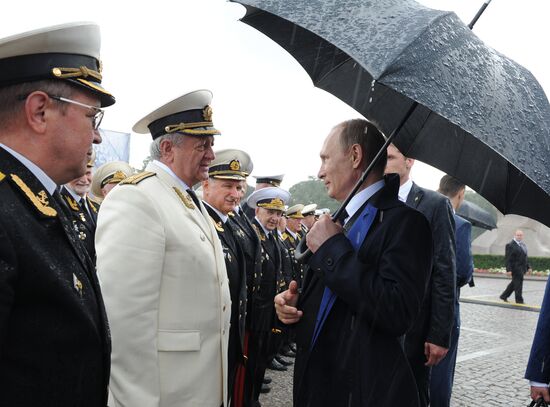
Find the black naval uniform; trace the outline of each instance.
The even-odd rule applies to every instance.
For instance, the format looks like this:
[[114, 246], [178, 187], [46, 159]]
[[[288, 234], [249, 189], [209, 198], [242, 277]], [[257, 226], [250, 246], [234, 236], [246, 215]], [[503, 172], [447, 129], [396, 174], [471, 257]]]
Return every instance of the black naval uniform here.
[[297, 281], [298, 289], [302, 287], [304, 275], [304, 268], [301, 262], [297, 261], [295, 257], [295, 251], [302, 237], [301, 237], [300, 233], [296, 233], [296, 239], [288, 229], [283, 234], [283, 243], [287, 249], [289, 253], [291, 261], [292, 267], [292, 271], [291, 280]]
[[253, 296], [259, 288], [259, 279], [261, 275], [261, 247], [259, 238], [247, 216], [241, 210], [230, 213], [228, 222], [231, 226], [237, 243], [244, 252], [245, 264], [245, 270], [247, 282], [248, 296], [247, 306], [245, 342], [245, 353], [247, 357], [245, 374], [244, 403], [245, 406], [253, 406], [254, 382], [254, 376], [256, 369], [256, 364], [258, 357], [254, 353], [257, 349], [256, 342], [259, 336], [252, 330], [252, 326], [256, 327], [257, 323], [253, 322], [256, 315], [252, 311]]
[[279, 246], [277, 242], [278, 239], [276, 230], [266, 235], [258, 220], [254, 218], [253, 225], [261, 241], [262, 257], [262, 264], [260, 277], [259, 288], [253, 296], [252, 313], [254, 315], [253, 324], [253, 330], [257, 338], [257, 359], [256, 370], [254, 380], [254, 399], [258, 400], [261, 387], [267, 366], [271, 359], [270, 350], [271, 352], [270, 341], [277, 330], [274, 325], [276, 317], [274, 306], [274, 298], [277, 292], [278, 280], [280, 273], [282, 260]]
[[106, 316], [94, 265], [76, 234], [59, 196], [55, 199], [47, 192], [42, 184], [21, 162], [1, 147], [0, 149], [0, 405], [22, 407], [53, 406], [104, 407], [107, 403], [107, 389], [110, 367], [110, 338]]
[[231, 324], [229, 336], [228, 355], [228, 393], [230, 398], [233, 396], [237, 367], [244, 364], [244, 352], [245, 326], [247, 302], [247, 291], [244, 254], [240, 246], [235, 237], [235, 232], [232, 225], [227, 221], [224, 223], [218, 214], [209, 204], [205, 202], [205, 207], [209, 214], [215, 226], [222, 245], [229, 282], [229, 286], [232, 305], [231, 306]]
[[[72, 225], [75, 232], [79, 239], [82, 240], [91, 259], [95, 262], [95, 232], [96, 228], [98, 207], [86, 196], [85, 198], [81, 198], [79, 203], [75, 200], [72, 194], [68, 191], [66, 187], [61, 187], [61, 195], [71, 215]], [[84, 202], [84, 200], [86, 200], [87, 208]]]

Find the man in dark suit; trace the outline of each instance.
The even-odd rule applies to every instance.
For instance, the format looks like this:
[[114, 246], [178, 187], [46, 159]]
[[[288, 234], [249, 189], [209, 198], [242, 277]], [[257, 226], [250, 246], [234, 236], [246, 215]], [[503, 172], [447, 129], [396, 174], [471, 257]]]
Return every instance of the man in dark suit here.
[[525, 375], [525, 378], [530, 381], [531, 391], [531, 396], [533, 400], [537, 400], [542, 397], [547, 403], [550, 402], [549, 386], [550, 380], [550, 284], [547, 283], [535, 334]]
[[429, 403], [429, 388], [430, 368], [440, 362], [446, 355], [450, 345], [451, 332], [454, 322], [454, 309], [456, 296], [455, 241], [455, 227], [452, 208], [448, 199], [437, 192], [422, 188], [415, 184], [410, 178], [410, 172], [415, 160], [404, 156], [393, 144], [388, 147], [388, 159], [386, 173], [397, 173], [400, 177], [399, 199], [421, 212], [428, 220], [432, 229], [433, 241], [433, 265], [426, 296], [419, 316], [411, 330], [407, 333], [405, 341], [405, 348], [408, 360], [413, 370], [418, 388], [421, 406], [426, 407]]
[[[347, 205], [343, 221], [344, 227], [332, 222], [328, 215], [323, 215], [307, 234], [307, 245], [314, 254], [309, 261], [310, 269], [305, 278], [302, 294], [298, 294], [296, 282], [292, 282], [289, 289], [275, 298], [277, 314], [282, 322], [295, 325], [298, 350], [295, 365], [294, 388], [294, 403], [295, 407], [310, 406], [345, 406], [356, 407], [403, 405], [418, 406], [418, 398], [413, 376], [403, 350], [403, 336], [412, 325], [421, 306], [431, 266], [431, 233], [427, 220], [419, 213], [397, 200], [398, 178], [394, 175], [383, 178], [386, 158], [384, 154], [357, 193]], [[325, 141], [320, 154], [322, 163], [319, 174], [332, 198], [343, 202], [368, 165], [384, 143], [384, 138], [374, 125], [363, 120], [352, 120], [335, 126]]]
[[500, 296], [503, 301], [507, 302], [508, 297], [514, 292], [515, 294], [515, 300], [517, 304], [524, 304], [522, 293], [524, 274], [531, 269], [528, 262], [528, 256], [527, 247], [523, 241], [524, 235], [522, 230], [516, 230], [513, 240], [506, 245], [505, 250], [506, 271], [512, 274], [512, 280]]
[[98, 129], [103, 113], [102, 107], [114, 104], [114, 98], [101, 88], [101, 65], [99, 59], [100, 27], [89, 23], [72, 23], [26, 33], [0, 41], [0, 384], [0, 405], [21, 407], [56, 406], [106, 407], [110, 365], [110, 335], [100, 288], [93, 263], [73, 228], [69, 213], [58, 192], [61, 185], [84, 174], [93, 143], [102, 142]]
[[438, 192], [448, 197], [453, 208], [456, 228], [455, 236], [456, 238], [456, 296], [453, 328], [451, 335], [450, 347], [447, 354], [440, 363], [432, 367], [430, 383], [430, 405], [433, 407], [448, 407], [450, 404], [457, 355], [458, 343], [460, 332], [460, 307], [459, 303], [460, 289], [462, 287], [471, 281], [473, 273], [473, 260], [471, 250], [471, 223], [457, 215], [456, 212], [464, 200], [465, 194], [465, 185], [455, 178], [445, 174], [440, 181]]

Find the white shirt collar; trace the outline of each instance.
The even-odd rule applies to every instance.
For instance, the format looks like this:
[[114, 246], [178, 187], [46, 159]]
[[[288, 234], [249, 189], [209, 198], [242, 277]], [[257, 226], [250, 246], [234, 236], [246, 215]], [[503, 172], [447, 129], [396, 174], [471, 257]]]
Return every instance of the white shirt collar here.
[[77, 194], [76, 194], [66, 183], [65, 188], [76, 202], [77, 202], [79, 205], [82, 198], [81, 196]]
[[205, 201], [202, 202], [207, 205], [218, 215], [221, 220], [223, 224], [225, 224], [228, 218], [228, 215], [225, 215], [207, 202]]
[[411, 190], [413, 183], [412, 179], [409, 178], [405, 183], [400, 186], [398, 196], [399, 200], [403, 202], [406, 202], [409, 194]]
[[240, 211], [243, 209], [239, 206], [241, 205], [237, 205], [236, 207], [235, 205], [234, 211], [236, 214], [240, 214]]
[[344, 220], [346, 221], [352, 217], [361, 207], [365, 202], [369, 199], [384, 186], [384, 180], [380, 180], [370, 185], [366, 188], [355, 195], [346, 206], [346, 210], [348, 217]]
[[168, 173], [175, 179], [180, 183], [184, 191], [186, 191], [191, 188], [182, 180], [165, 164], [157, 160], [153, 160], [153, 163], [161, 168]]
[[268, 236], [269, 236], [269, 235], [271, 231], [267, 230], [256, 216], [255, 218], [258, 223], [262, 228], [264, 232], [265, 235]]
[[50, 195], [52, 195], [57, 187], [57, 184], [39, 167], [31, 161], [19, 153], [1, 143], [0, 142], [0, 146], [22, 163], [41, 183], [43, 185]]

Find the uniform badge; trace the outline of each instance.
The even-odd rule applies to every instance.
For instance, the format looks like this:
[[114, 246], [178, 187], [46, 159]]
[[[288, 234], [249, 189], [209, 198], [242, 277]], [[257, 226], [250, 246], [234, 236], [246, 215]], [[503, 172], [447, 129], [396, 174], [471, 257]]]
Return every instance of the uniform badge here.
[[82, 222], [86, 222], [86, 218], [84, 214], [85, 213], [80, 212], [79, 215], [80, 218]]
[[79, 293], [80, 297], [82, 297], [83, 293], [83, 285], [82, 283], [74, 273], [73, 274], [73, 285], [76, 291]]

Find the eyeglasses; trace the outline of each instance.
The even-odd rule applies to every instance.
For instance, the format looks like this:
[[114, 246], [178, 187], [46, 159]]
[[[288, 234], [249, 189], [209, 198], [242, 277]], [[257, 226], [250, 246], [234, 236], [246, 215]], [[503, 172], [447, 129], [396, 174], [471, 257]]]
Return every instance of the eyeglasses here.
[[95, 113], [93, 117], [91, 117], [92, 121], [92, 126], [94, 130], [98, 130], [103, 118], [104, 114], [104, 110], [94, 106], [92, 106], [76, 101], [64, 97], [53, 95], [47, 95], [52, 99], [62, 102], [73, 104], [82, 107], [90, 109]]

